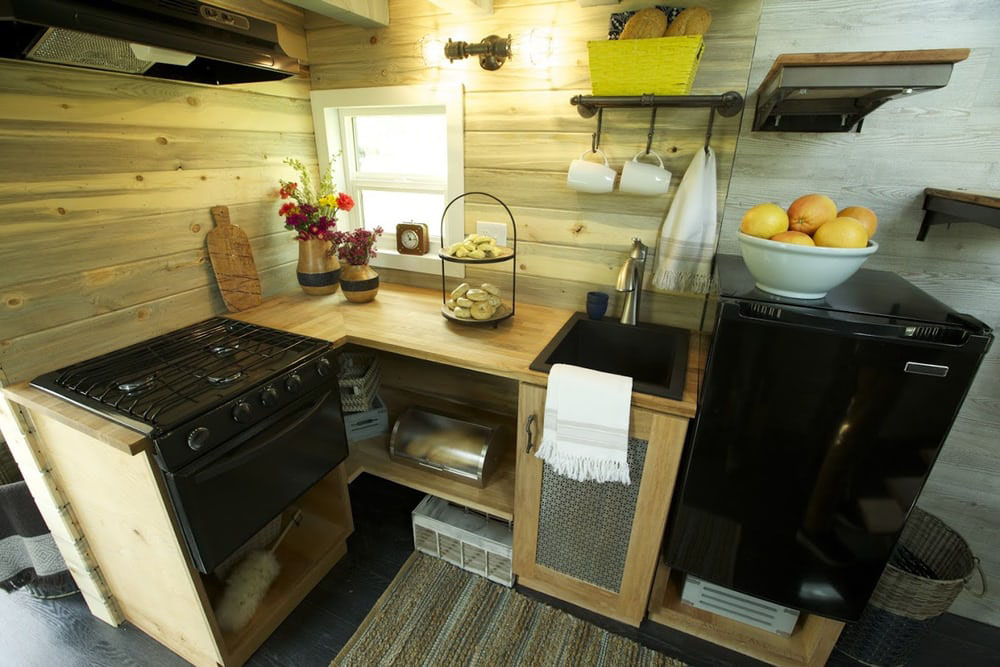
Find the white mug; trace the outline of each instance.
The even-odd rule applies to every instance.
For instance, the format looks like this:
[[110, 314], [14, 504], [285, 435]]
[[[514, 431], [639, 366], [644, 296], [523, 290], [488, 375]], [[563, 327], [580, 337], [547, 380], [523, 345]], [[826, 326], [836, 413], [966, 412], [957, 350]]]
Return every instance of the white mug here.
[[638, 158], [646, 152], [641, 151], [635, 155], [631, 161], [625, 163], [623, 169], [619, 187], [619, 191], [625, 193], [650, 196], [655, 196], [664, 194], [668, 191], [671, 178], [671, 173], [664, 168], [662, 160], [656, 152], [652, 151], [648, 154], [656, 157], [658, 165], [639, 162]]
[[614, 181], [617, 174], [615, 170], [609, 167], [607, 159], [603, 152], [598, 149], [592, 152], [600, 154], [604, 163], [602, 164], [582, 159], [589, 151], [585, 151], [580, 158], [573, 160], [570, 165], [567, 176], [567, 185], [575, 190], [592, 193], [607, 193], [613, 191]]

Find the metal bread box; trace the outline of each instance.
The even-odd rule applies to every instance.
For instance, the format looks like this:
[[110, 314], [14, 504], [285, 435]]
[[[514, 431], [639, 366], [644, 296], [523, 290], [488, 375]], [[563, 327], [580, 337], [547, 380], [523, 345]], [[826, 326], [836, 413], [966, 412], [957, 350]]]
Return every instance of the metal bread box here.
[[392, 459], [435, 471], [441, 474], [482, 488], [496, 466], [500, 446], [492, 446], [497, 439], [499, 428], [478, 424], [437, 413], [418, 407], [411, 407], [404, 412], [395, 423], [390, 437], [389, 452]]

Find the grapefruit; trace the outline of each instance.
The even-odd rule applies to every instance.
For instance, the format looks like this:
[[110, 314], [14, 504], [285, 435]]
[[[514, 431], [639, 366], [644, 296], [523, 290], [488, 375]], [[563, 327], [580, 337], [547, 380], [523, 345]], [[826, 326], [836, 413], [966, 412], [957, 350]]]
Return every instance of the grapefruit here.
[[837, 217], [850, 217], [859, 221], [866, 229], [869, 239], [875, 234], [877, 227], [877, 216], [871, 209], [860, 206], [850, 206], [838, 212]]
[[822, 225], [833, 220], [837, 217], [837, 211], [836, 204], [827, 196], [819, 194], [808, 194], [798, 198], [788, 207], [789, 229], [811, 235]]
[[785, 243], [809, 246], [814, 246], [816, 245], [813, 239], [807, 234], [796, 231], [785, 231], [771, 237], [770, 240]]
[[863, 248], [867, 246], [868, 240], [867, 232], [863, 224], [854, 218], [846, 217], [838, 217], [826, 223], [817, 229], [813, 236], [816, 246], [840, 248]]
[[785, 211], [779, 206], [773, 203], [764, 203], [753, 207], [746, 212], [741, 221], [740, 229], [743, 233], [760, 238], [768, 239], [775, 235], [788, 230], [789, 220]]

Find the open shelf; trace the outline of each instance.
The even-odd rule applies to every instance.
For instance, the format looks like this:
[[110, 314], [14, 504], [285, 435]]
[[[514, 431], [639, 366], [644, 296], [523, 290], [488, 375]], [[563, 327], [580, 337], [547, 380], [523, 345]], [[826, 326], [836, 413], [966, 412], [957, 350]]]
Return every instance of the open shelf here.
[[661, 559], [655, 578], [649, 606], [649, 620], [703, 639], [774, 665], [824, 665], [843, 627], [842, 622], [803, 613], [790, 637], [784, 637], [686, 604], [681, 601], [682, 573], [670, 571]]
[[[506, 520], [513, 519], [514, 500], [515, 460], [514, 429], [515, 417], [479, 410], [475, 420], [492, 425], [499, 425], [501, 429], [494, 444], [503, 448], [496, 468], [483, 488], [391, 459], [388, 452], [389, 434], [350, 443], [350, 456], [347, 462], [348, 479], [352, 479], [363, 471], [382, 478]], [[460, 404], [426, 395], [383, 386], [379, 394], [388, 407], [390, 425], [394, 423], [400, 413], [410, 406], [417, 405], [445, 413], [455, 413], [469, 408]]]
[[[301, 524], [291, 529], [275, 553], [281, 566], [280, 574], [268, 590], [256, 613], [247, 626], [236, 632], [221, 632], [221, 649], [227, 664], [243, 664], [346, 552], [346, 539], [353, 530], [349, 506], [346, 501], [346, 482], [344, 466], [340, 466], [319, 482], [286, 511], [282, 521], [283, 527], [290, 520], [295, 508], [301, 509], [303, 514]], [[213, 609], [224, 589], [224, 585], [213, 576], [206, 575], [202, 578]]]

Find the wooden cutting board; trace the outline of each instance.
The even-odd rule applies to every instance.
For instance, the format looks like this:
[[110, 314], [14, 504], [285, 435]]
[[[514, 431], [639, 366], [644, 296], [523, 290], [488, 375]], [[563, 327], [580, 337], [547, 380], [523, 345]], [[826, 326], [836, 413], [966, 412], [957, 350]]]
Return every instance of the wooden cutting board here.
[[231, 223], [228, 209], [225, 205], [211, 208], [211, 214], [216, 225], [207, 235], [207, 244], [210, 260], [224, 301], [229, 311], [242, 311], [259, 305], [262, 301], [262, 292], [249, 241], [244, 231]]

